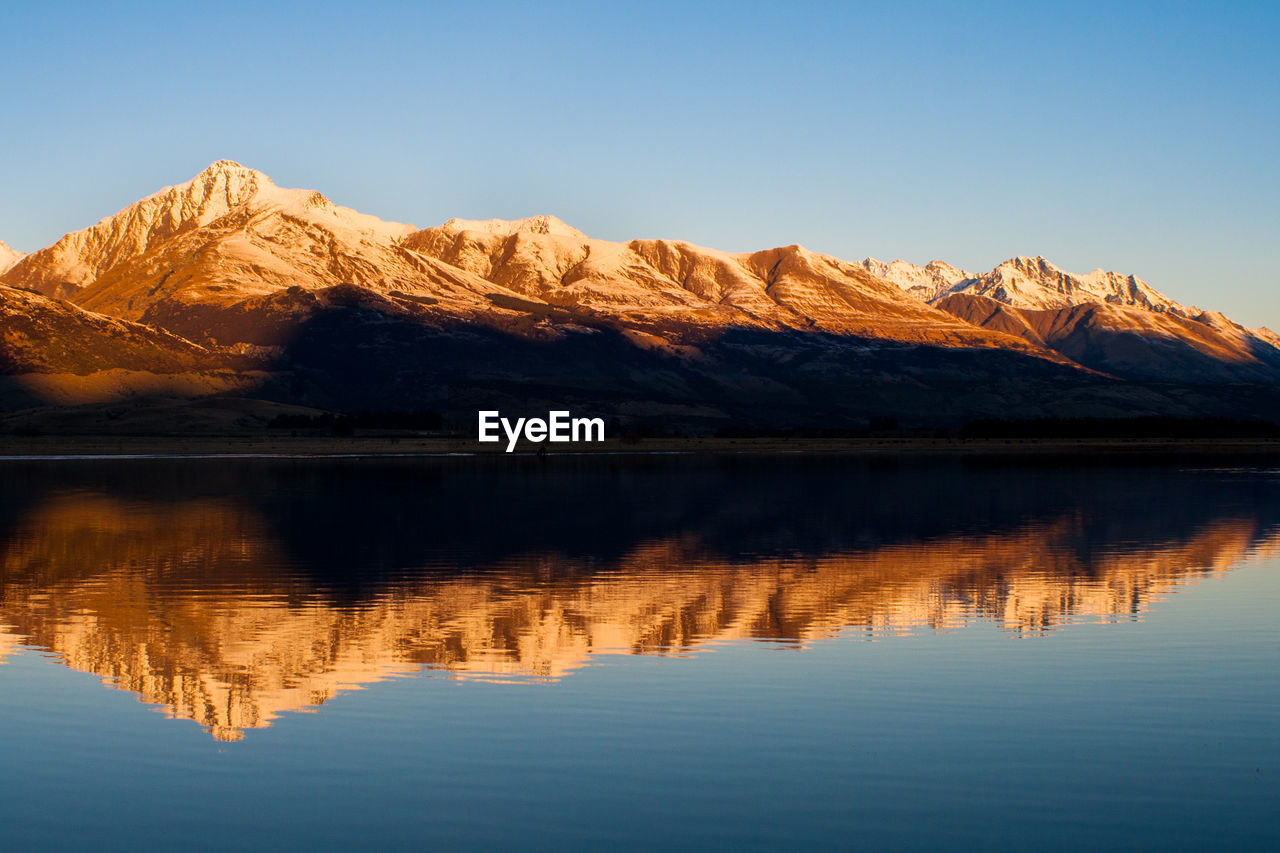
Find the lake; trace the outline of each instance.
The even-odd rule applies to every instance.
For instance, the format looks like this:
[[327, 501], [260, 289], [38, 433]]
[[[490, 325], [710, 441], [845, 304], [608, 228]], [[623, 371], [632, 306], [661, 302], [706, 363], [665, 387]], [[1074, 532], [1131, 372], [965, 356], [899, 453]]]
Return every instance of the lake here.
[[794, 849], [799, 847], [893, 849], [1280, 849], [1280, 470], [1254, 465], [961, 457], [636, 455], [529, 458], [14, 460], [0, 462], [0, 841], [3, 849], [306, 848], [358, 845], [389, 849]]

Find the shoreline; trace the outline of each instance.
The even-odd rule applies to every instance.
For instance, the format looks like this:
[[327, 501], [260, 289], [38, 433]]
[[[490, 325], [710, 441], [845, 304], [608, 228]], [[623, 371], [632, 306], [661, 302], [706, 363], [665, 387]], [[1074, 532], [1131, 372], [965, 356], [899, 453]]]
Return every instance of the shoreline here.
[[556, 445], [522, 443], [510, 454], [503, 444], [481, 444], [474, 439], [396, 436], [356, 436], [349, 437], [163, 436], [0, 436], [0, 461], [127, 459], [227, 459], [479, 457], [541, 458], [558, 457], [688, 455], [814, 455], [925, 456], [930, 455], [1007, 456], [1102, 456], [1110, 458], [1273, 456], [1280, 462], [1280, 439], [1046, 439], [976, 439], [908, 437], [852, 438], [647, 438], [637, 441], [610, 438], [603, 442]]

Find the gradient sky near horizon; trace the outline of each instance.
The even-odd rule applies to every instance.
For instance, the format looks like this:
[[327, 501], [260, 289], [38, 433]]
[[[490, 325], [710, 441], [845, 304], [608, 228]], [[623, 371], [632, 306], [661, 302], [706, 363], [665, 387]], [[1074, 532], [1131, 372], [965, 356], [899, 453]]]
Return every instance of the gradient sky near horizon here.
[[0, 54], [0, 240], [30, 252], [226, 157], [265, 172], [281, 185], [319, 189], [335, 201], [384, 218], [431, 226], [451, 217], [508, 219], [549, 212], [605, 240], [668, 236], [736, 252], [794, 243], [847, 258], [941, 259], [980, 272], [1013, 255], [1042, 255], [1067, 270], [1111, 269], [1136, 274], [1179, 301], [1224, 311], [1245, 325], [1280, 325], [1280, 3], [660, 3], [223, 3], [190, 8], [160, 3], [54, 3], [5, 8], [6, 47]]

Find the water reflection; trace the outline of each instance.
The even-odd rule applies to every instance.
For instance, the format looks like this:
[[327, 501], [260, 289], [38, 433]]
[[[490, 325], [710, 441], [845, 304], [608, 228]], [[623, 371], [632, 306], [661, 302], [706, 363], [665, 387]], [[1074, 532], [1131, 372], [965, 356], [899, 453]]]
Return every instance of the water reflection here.
[[227, 741], [272, 723], [282, 712], [314, 709], [341, 691], [416, 672], [499, 679], [558, 680], [604, 654], [680, 654], [722, 641], [758, 639], [805, 645], [840, 632], [885, 633], [957, 627], [986, 618], [1015, 634], [1039, 633], [1069, 621], [1139, 617], [1162, 593], [1280, 545], [1280, 494], [1267, 476], [1164, 469], [996, 466], [957, 460], [891, 464], [852, 461], [762, 459], [516, 463], [419, 461], [393, 463], [135, 463], [10, 465], [0, 496], [0, 660], [20, 644], [33, 645]]

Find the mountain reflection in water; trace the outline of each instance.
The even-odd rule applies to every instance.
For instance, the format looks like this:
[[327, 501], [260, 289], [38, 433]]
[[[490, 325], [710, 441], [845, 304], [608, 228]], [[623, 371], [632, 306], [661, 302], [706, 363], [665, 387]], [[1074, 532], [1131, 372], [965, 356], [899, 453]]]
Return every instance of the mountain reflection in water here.
[[1159, 595], [1280, 544], [1280, 491], [1266, 475], [1212, 476], [1195, 470], [1001, 465], [962, 460], [899, 462], [796, 458], [476, 460], [10, 463], [0, 490], [0, 662], [18, 646], [35, 646], [227, 741], [272, 723], [281, 712], [313, 709], [343, 690], [422, 671], [474, 678], [556, 680], [606, 654], [678, 654], [719, 642], [754, 639], [809, 644], [841, 632], [875, 636], [991, 620], [1013, 634], [1035, 634], [1073, 620], [1139, 617]]

